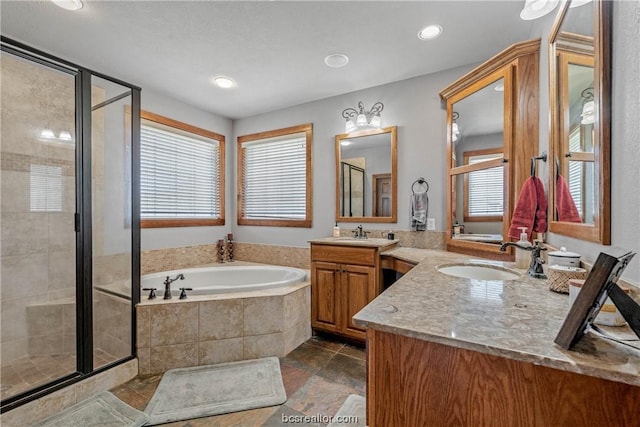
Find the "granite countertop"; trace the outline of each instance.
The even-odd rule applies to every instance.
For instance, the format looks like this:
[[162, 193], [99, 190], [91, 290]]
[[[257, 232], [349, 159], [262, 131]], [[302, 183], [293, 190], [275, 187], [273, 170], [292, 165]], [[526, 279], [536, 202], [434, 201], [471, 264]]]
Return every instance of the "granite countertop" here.
[[[640, 386], [640, 351], [590, 333], [586, 334], [570, 351], [553, 344], [554, 339], [569, 309], [569, 296], [548, 291], [546, 281], [525, 276], [511, 281], [485, 281], [453, 277], [435, 270], [438, 265], [467, 262], [475, 258], [445, 251], [405, 248], [395, 248], [383, 253], [419, 264], [354, 316], [354, 323], [360, 326], [470, 350], [605, 379]], [[480, 261], [504, 267], [512, 267], [512, 263], [482, 260]], [[609, 328], [609, 331], [630, 333], [628, 328]]]
[[394, 240], [379, 238], [358, 239], [351, 237], [326, 237], [309, 240], [308, 242], [314, 244], [334, 245], [368, 247], [378, 247], [382, 248], [396, 244], [400, 241], [396, 239]]

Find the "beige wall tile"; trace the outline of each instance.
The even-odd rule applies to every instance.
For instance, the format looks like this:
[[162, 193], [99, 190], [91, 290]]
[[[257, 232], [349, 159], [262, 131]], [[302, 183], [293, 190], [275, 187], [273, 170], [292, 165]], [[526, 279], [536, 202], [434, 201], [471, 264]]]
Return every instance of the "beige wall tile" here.
[[28, 338], [24, 338], [11, 341], [3, 342], [0, 348], [0, 360], [3, 366], [9, 364], [17, 359], [28, 355]]
[[62, 337], [62, 333], [57, 335], [39, 336], [28, 336], [28, 353], [30, 356], [64, 354], [64, 343]]
[[2, 242], [1, 247], [3, 256], [34, 254], [42, 254], [47, 252], [47, 221], [46, 214], [25, 212], [15, 213], [7, 213], [3, 211], [1, 217], [2, 222], [1, 227]]
[[205, 301], [198, 303], [199, 307], [199, 341], [216, 340], [239, 337], [243, 336], [243, 301], [240, 299], [232, 300], [210, 301]]
[[63, 342], [63, 353], [66, 354], [75, 354], [76, 352], [76, 334], [74, 333], [72, 334], [63, 334], [62, 338]]
[[136, 351], [138, 361], [139, 371], [139, 375], [148, 375], [151, 373], [150, 368], [150, 348], [138, 348]]
[[26, 297], [27, 296], [45, 293], [48, 289], [48, 258], [46, 254], [43, 255], [9, 256], [2, 256], [1, 261], [2, 280], [1, 295], [2, 299]]
[[75, 336], [76, 330], [76, 307], [75, 303], [71, 303], [62, 305], [63, 309], [63, 320], [62, 324], [63, 328], [63, 333], [68, 334], [74, 334]]
[[310, 293], [310, 286], [303, 288], [284, 296], [284, 327], [288, 328], [295, 324], [299, 323], [310, 317], [310, 305], [307, 304], [306, 294]]
[[247, 360], [272, 356], [281, 357], [285, 355], [284, 344], [284, 338], [282, 333], [252, 336], [246, 336], [243, 338], [244, 352], [244, 359]]
[[55, 290], [69, 288], [74, 286], [76, 281], [76, 266], [75, 251], [69, 251], [67, 252], [50, 252], [48, 261], [49, 269], [49, 290]]
[[[2, 214], [11, 213], [21, 213], [29, 212], [30, 208], [30, 192], [26, 189], [30, 189], [30, 175], [28, 171], [10, 170], [2, 169], [0, 177], [0, 188], [2, 193], [1, 204]], [[4, 148], [3, 151], [2, 149], [4, 157]], [[4, 229], [3, 236], [4, 238]]]
[[198, 305], [191, 303], [173, 303], [171, 304], [162, 304], [150, 306], [150, 346], [154, 346], [184, 343], [193, 343], [198, 341]]
[[271, 296], [269, 297], [248, 298], [244, 299], [244, 336], [259, 335], [275, 333], [281, 332], [285, 329], [284, 324], [284, 296]]
[[287, 354], [309, 339], [312, 333], [310, 319], [307, 319], [307, 321], [300, 322], [284, 332], [283, 334], [284, 346], [284, 350], [285, 354]]
[[167, 369], [198, 366], [198, 343], [189, 343], [187, 344], [180, 344], [164, 346], [151, 347], [150, 352], [150, 374], [165, 372]]
[[299, 268], [310, 269], [310, 249], [306, 248], [248, 243], [238, 242], [234, 244], [234, 250], [237, 260], [255, 262], [268, 264], [289, 266]]
[[138, 305], [136, 308], [136, 320], [137, 326], [136, 347], [141, 348], [148, 348], [150, 345], [150, 306], [142, 306]]
[[143, 275], [151, 273], [191, 267], [207, 264], [216, 263], [215, 245], [212, 244], [208, 245], [201, 245], [176, 248], [143, 251], [141, 255], [141, 271]]
[[61, 335], [63, 330], [63, 306], [59, 304], [44, 304], [42, 305], [26, 306], [27, 316], [28, 335], [34, 336]]
[[243, 359], [243, 338], [238, 338], [224, 339], [209, 341], [203, 341], [199, 343], [199, 365], [205, 365], [244, 360]]

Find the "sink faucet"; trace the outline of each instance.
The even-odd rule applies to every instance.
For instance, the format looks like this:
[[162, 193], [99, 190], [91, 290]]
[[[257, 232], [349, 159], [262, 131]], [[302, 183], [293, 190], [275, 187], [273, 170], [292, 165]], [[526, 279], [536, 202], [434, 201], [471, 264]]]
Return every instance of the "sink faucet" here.
[[170, 276], [166, 276], [166, 278], [164, 282], [165, 290], [163, 299], [171, 299], [172, 295], [171, 294], [171, 283], [179, 279], [184, 280], [185, 279], [184, 275], [181, 273], [171, 280]]
[[363, 229], [362, 225], [359, 225], [354, 231], [353, 229], [354, 237], [354, 238], [359, 239], [367, 239], [367, 232], [363, 230]]
[[539, 241], [535, 241], [535, 244], [532, 246], [523, 246], [515, 242], [503, 243], [500, 248], [500, 251], [506, 251], [506, 247], [513, 246], [524, 250], [531, 251], [531, 261], [527, 274], [531, 277], [542, 279], [546, 279], [547, 277], [544, 273], [542, 265], [544, 262], [540, 255], [542, 250], [548, 250], [543, 247]]

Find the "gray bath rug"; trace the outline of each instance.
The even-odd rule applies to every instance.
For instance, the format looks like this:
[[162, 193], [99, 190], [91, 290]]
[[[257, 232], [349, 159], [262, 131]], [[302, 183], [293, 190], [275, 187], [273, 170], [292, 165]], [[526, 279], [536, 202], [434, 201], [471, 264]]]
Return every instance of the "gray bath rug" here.
[[153, 425], [188, 419], [277, 405], [284, 403], [286, 399], [278, 357], [226, 363], [214, 365], [169, 370], [163, 376], [154, 395], [145, 410], [149, 417], [149, 424]]
[[63, 411], [34, 425], [40, 427], [67, 427], [71, 426], [96, 427], [121, 427], [125, 426], [132, 427], [137, 427], [145, 425], [149, 419], [146, 414], [131, 407], [121, 401], [109, 392], [103, 392], [93, 397], [83, 401]]
[[366, 425], [366, 400], [364, 397], [352, 394], [347, 397], [347, 398], [334, 417], [334, 421], [330, 423], [327, 427], [346, 427], [344, 426], [358, 427]]

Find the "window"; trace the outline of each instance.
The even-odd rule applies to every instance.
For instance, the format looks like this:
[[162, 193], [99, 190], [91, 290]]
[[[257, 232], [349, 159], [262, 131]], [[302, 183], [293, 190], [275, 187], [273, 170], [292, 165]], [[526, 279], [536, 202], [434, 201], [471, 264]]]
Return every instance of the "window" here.
[[311, 227], [312, 221], [312, 174], [311, 159], [312, 125], [307, 124], [288, 128], [238, 137], [238, 225], [247, 225]]
[[58, 212], [62, 211], [62, 168], [57, 166], [50, 166], [39, 164], [30, 164], [30, 210], [33, 212]]
[[[483, 169], [475, 170], [466, 174], [464, 183], [465, 205], [465, 212], [464, 217], [465, 221], [487, 222], [502, 221], [504, 208], [504, 173], [503, 166], [496, 166]], [[503, 148], [491, 149], [464, 152], [464, 163], [470, 165], [476, 165], [503, 157]]]
[[225, 137], [218, 134], [154, 114], [142, 111], [140, 168], [141, 180], [141, 227], [157, 227], [206, 226], [208, 225], [224, 225], [224, 167]]

